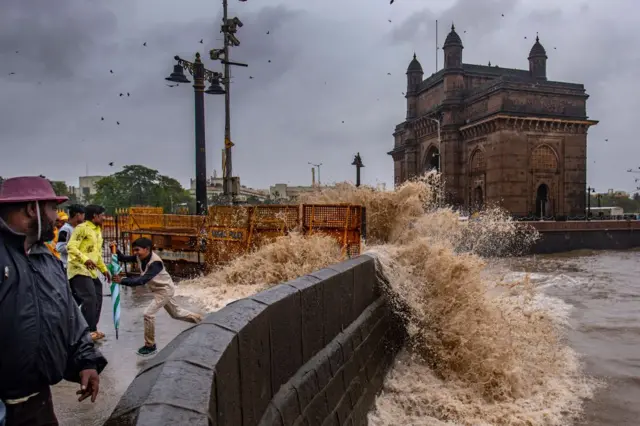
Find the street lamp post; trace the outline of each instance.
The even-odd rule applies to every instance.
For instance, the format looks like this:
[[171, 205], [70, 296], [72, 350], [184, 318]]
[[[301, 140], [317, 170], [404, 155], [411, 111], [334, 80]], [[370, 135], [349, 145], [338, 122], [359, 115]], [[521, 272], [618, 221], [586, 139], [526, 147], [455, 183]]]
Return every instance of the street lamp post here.
[[591, 194], [595, 192], [595, 188], [589, 186], [588, 188], [587, 186], [587, 221], [590, 221], [591, 219]]
[[[206, 170], [206, 150], [205, 127], [204, 98], [204, 93], [211, 94], [224, 94], [225, 90], [220, 86], [219, 81], [222, 74], [205, 69], [204, 65], [200, 58], [200, 54], [196, 53], [194, 62], [190, 62], [182, 59], [178, 56], [174, 58], [178, 63], [174, 66], [174, 70], [166, 80], [178, 83], [188, 83], [190, 82], [184, 74], [184, 67], [188, 70], [193, 77], [194, 81], [195, 115], [195, 140], [196, 150], [195, 154], [196, 164], [196, 215], [207, 215], [207, 198], [206, 183], [207, 179]], [[205, 81], [210, 81], [210, 87], [205, 92]]]
[[360, 180], [361, 175], [360, 168], [365, 167], [360, 156], [359, 151], [354, 158], [353, 162], [352, 163], [356, 168], [356, 187], [359, 187], [361, 183], [361, 178]]

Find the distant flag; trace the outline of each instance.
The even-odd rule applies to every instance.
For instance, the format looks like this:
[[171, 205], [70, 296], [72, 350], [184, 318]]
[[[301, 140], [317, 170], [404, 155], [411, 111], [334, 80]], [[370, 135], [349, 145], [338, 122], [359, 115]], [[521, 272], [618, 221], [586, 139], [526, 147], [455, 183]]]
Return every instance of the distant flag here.
[[[120, 318], [120, 285], [112, 280], [110, 287], [111, 293], [111, 297], [113, 304], [113, 319], [116, 336], [116, 339], [118, 339], [118, 334]], [[115, 244], [111, 246], [111, 261], [108, 267], [110, 273], [113, 278], [120, 273], [122, 269], [119, 263]]]

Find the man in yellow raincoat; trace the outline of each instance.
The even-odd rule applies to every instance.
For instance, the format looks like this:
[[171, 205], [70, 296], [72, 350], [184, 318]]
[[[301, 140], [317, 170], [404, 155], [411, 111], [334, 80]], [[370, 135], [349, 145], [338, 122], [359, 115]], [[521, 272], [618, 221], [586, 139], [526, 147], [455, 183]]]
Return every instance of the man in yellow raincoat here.
[[98, 331], [97, 327], [100, 317], [103, 296], [102, 283], [99, 278], [100, 273], [106, 278], [107, 282], [111, 282], [111, 277], [102, 257], [103, 241], [101, 229], [105, 215], [104, 207], [97, 205], [87, 205], [85, 209], [85, 221], [75, 228], [67, 244], [68, 260], [67, 272], [73, 296], [80, 306], [81, 311], [87, 322], [92, 339], [96, 341], [105, 338], [104, 333]]
[[56, 250], [56, 245], [58, 241], [58, 234], [60, 229], [68, 220], [68, 216], [64, 211], [60, 211], [59, 210], [54, 229], [54, 239], [51, 241], [45, 243], [46, 247], [60, 260], [60, 253]]

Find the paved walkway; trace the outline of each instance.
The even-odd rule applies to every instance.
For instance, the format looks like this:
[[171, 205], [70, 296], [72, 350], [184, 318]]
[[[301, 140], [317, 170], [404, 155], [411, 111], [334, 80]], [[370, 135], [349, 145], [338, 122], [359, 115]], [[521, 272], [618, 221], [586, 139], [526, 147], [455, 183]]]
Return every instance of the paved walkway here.
[[[88, 400], [79, 403], [75, 394], [80, 385], [63, 381], [53, 388], [53, 397], [60, 426], [101, 426], [109, 416], [139, 370], [149, 358], [140, 357], [134, 353], [143, 343], [143, 310], [151, 300], [151, 294], [144, 288], [123, 289], [121, 296], [121, 316], [119, 337], [116, 341], [112, 318], [112, 302], [110, 297], [104, 298], [99, 329], [106, 334], [106, 338], [98, 345], [109, 363], [101, 375], [100, 393], [94, 405]], [[188, 328], [191, 324], [171, 319], [165, 311], [161, 309], [156, 318], [156, 339], [160, 350], [181, 331]], [[179, 299], [187, 308], [191, 308], [184, 299]]]

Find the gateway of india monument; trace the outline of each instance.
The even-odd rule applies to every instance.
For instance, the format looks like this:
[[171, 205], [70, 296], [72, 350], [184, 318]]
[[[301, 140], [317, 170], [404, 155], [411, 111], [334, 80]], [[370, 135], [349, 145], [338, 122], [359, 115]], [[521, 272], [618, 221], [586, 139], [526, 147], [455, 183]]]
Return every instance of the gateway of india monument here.
[[538, 37], [528, 54], [529, 69], [514, 69], [462, 63], [463, 44], [453, 25], [443, 45], [444, 68], [424, 80], [422, 67], [415, 55], [407, 68], [406, 120], [396, 126], [394, 134], [394, 149], [388, 153], [393, 157], [395, 184], [400, 183], [433, 168], [441, 171], [445, 181], [445, 195], [449, 203], [471, 213], [487, 204], [501, 206], [516, 216], [576, 216], [585, 214], [586, 192], [586, 153], [588, 128], [598, 122], [588, 119], [586, 111], [587, 96], [583, 84], [549, 81], [546, 72], [547, 54]]

